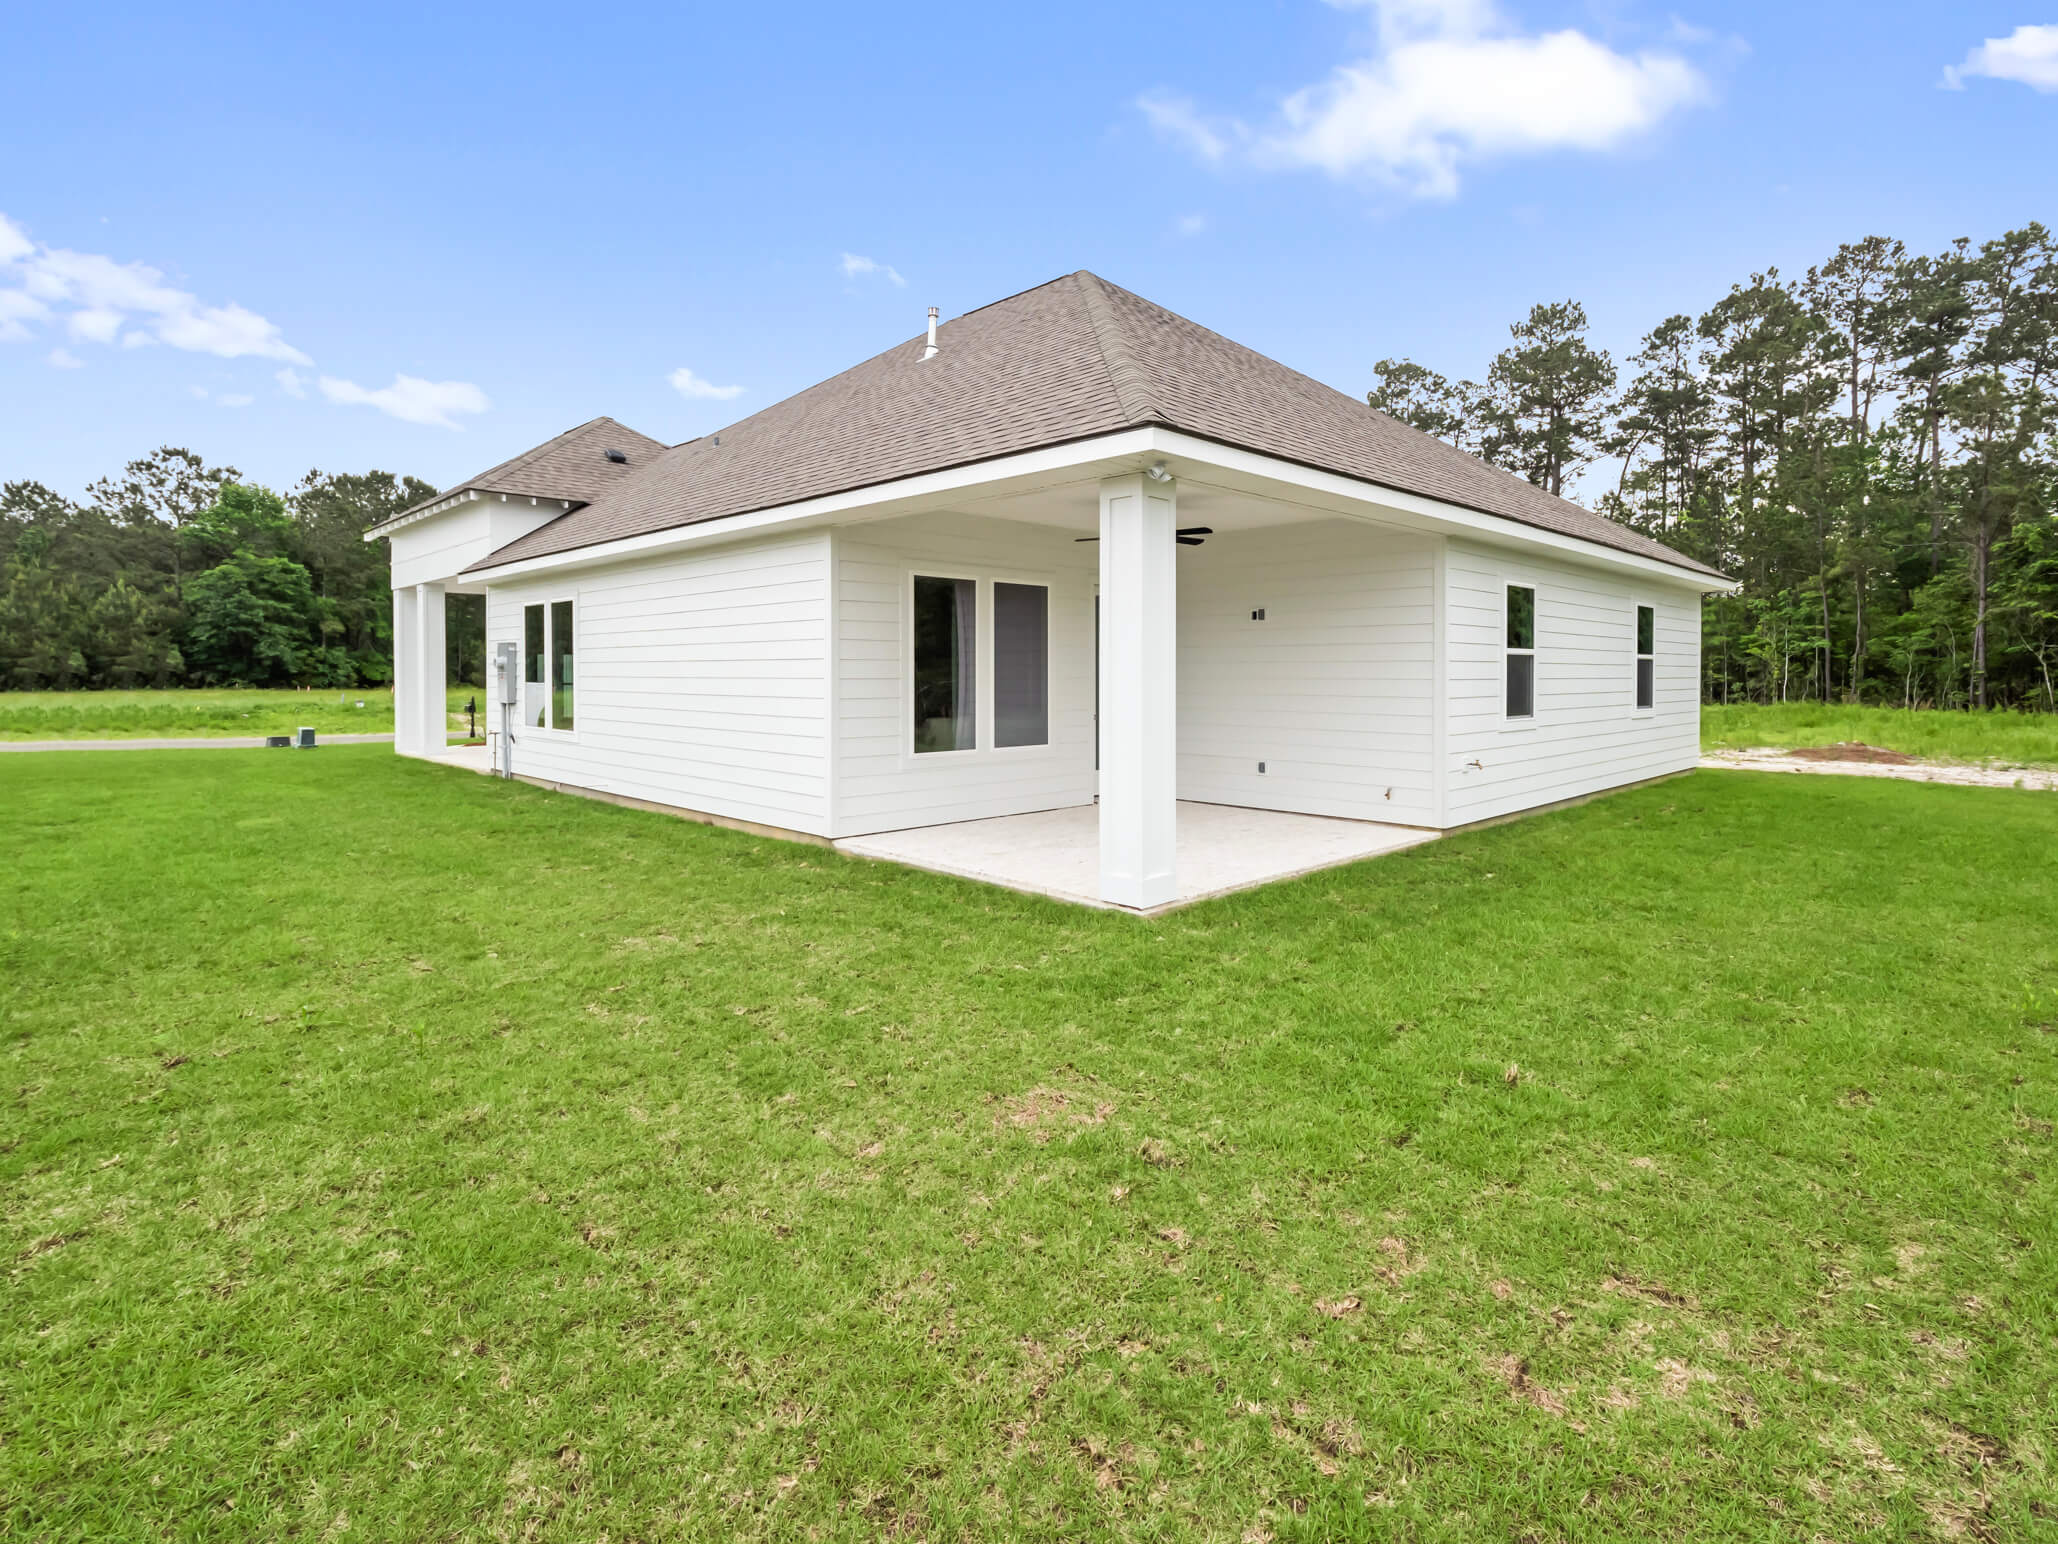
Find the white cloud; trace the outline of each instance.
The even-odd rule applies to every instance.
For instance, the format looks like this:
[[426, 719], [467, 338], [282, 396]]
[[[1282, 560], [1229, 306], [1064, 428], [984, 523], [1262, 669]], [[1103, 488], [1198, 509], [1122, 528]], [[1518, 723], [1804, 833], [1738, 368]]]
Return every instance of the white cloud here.
[[370, 406], [405, 422], [456, 429], [462, 428], [454, 415], [483, 413], [491, 407], [488, 399], [478, 386], [459, 381], [434, 382], [398, 373], [391, 387], [367, 389], [347, 380], [321, 375], [318, 383], [323, 396], [332, 403]]
[[237, 304], [205, 305], [193, 294], [168, 284], [159, 271], [139, 262], [122, 263], [106, 256], [50, 247], [33, 241], [21, 228], [0, 214], [0, 339], [25, 336], [25, 322], [62, 314], [71, 338], [110, 345], [119, 335], [124, 346], [157, 341], [179, 349], [226, 358], [261, 357], [307, 365], [307, 356], [286, 343], [277, 325]]
[[34, 245], [22, 230], [4, 215], [0, 213], [0, 264], [8, 264], [28, 255], [34, 250]]
[[1182, 216], [1177, 220], [1175, 228], [1179, 236], [1192, 237], [1200, 235], [1208, 229], [1209, 221], [1205, 214], [1195, 213]]
[[871, 258], [845, 252], [840, 257], [841, 271], [846, 278], [857, 278], [871, 276], [883, 277], [897, 287], [905, 287], [906, 281], [896, 269], [889, 265], [879, 263]]
[[2025, 84], [2042, 93], [2058, 92], [2058, 25], [2022, 25], [2006, 38], [1991, 38], [1969, 51], [1962, 64], [1944, 69], [1942, 84], [1949, 89], [1962, 89], [1965, 77], [1986, 77]]
[[1139, 98], [1137, 105], [1161, 136], [1207, 162], [1219, 162], [1229, 154], [1235, 143], [1249, 140], [1249, 130], [1234, 120], [1218, 118], [1211, 121], [1203, 117], [1189, 98], [1169, 92], [1153, 91]]
[[105, 344], [113, 342], [121, 328], [123, 317], [119, 311], [103, 308], [73, 311], [66, 319], [67, 330], [74, 339]]
[[667, 378], [670, 384], [684, 396], [697, 399], [730, 400], [742, 394], [745, 389], [742, 385], [717, 386], [700, 377], [690, 368], [683, 366], [670, 373]]
[[1681, 109], [1708, 99], [1708, 83], [1686, 59], [1669, 52], [1620, 53], [1574, 29], [1525, 35], [1485, 0], [1331, 0], [1341, 8], [1371, 10], [1376, 22], [1376, 43], [1369, 56], [1338, 67], [1328, 79], [1287, 96], [1271, 124], [1255, 129], [1233, 119], [1204, 117], [1183, 99], [1158, 92], [1137, 105], [1162, 134], [1209, 162], [1239, 153], [1259, 165], [1315, 167], [1339, 178], [1368, 178], [1418, 197], [1454, 197], [1464, 165], [1494, 157], [1566, 150], [1603, 151], [1621, 148]]
[[276, 326], [261, 316], [233, 303], [219, 307], [202, 307], [165, 316], [155, 325], [156, 338], [172, 347], [229, 358], [254, 357], [285, 360], [301, 364], [313, 363], [306, 355], [284, 343]]
[[28, 323], [45, 321], [50, 315], [47, 307], [23, 291], [0, 288], [0, 341], [23, 341], [31, 335]]
[[[69, 340], [130, 349], [159, 345], [225, 359], [258, 358], [281, 363], [273, 378], [288, 396], [306, 398], [309, 384], [299, 367], [313, 368], [311, 358], [286, 342], [277, 324], [237, 303], [210, 304], [166, 281], [162, 273], [146, 264], [38, 244], [4, 215], [0, 214], [0, 342], [27, 340], [37, 325], [61, 326]], [[371, 406], [401, 421], [456, 429], [461, 416], [487, 412], [491, 402], [477, 385], [397, 375], [390, 386], [374, 389], [324, 374], [318, 381], [321, 395], [334, 404]], [[211, 394], [206, 386], [188, 386], [192, 398], [243, 408], [256, 400], [248, 391]], [[82, 362], [66, 348], [57, 348], [47, 357], [55, 367], [76, 368]], [[742, 388], [706, 388], [705, 395], [733, 395]]]

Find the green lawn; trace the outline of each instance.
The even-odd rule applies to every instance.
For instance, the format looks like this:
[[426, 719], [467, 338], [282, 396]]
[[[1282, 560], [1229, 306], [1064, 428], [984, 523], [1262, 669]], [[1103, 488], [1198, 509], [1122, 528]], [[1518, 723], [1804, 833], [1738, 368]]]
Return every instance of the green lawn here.
[[[304, 724], [324, 734], [393, 732], [391, 688], [355, 688], [346, 690], [203, 689], [0, 693], [0, 741], [49, 739], [202, 738], [290, 733]], [[471, 687], [452, 687], [447, 694], [454, 729], [464, 728], [462, 710], [468, 698], [485, 694]]]
[[363, 747], [290, 758], [207, 752], [16, 756], [0, 767], [0, 957], [10, 1089], [0, 1140], [8, 1296], [0, 1324], [0, 1536], [30, 1539], [1725, 1539], [2048, 1538], [2058, 1527], [2058, 864], [2058, 796], [1865, 780], [1708, 772], [1143, 922], [490, 780]]
[[[305, 724], [323, 734], [392, 732], [391, 691], [377, 687], [347, 691], [207, 690], [0, 693], [0, 740], [77, 738], [202, 737], [288, 733]], [[1927, 758], [1964, 761], [1996, 760], [2019, 765], [2058, 765], [2058, 715], [2015, 713], [1983, 714], [1792, 704], [1771, 706], [1702, 707], [1702, 744], [1711, 749], [1812, 746], [1854, 739]], [[464, 729], [463, 705], [474, 696], [482, 702], [480, 726], [487, 722], [481, 689], [459, 686], [448, 691], [452, 730]]]
[[2058, 714], [2013, 712], [1974, 713], [1797, 703], [1773, 705], [1703, 706], [1700, 714], [1703, 749], [1792, 748], [1858, 741], [1927, 759], [1962, 762], [1997, 761], [2013, 765], [2058, 765]]

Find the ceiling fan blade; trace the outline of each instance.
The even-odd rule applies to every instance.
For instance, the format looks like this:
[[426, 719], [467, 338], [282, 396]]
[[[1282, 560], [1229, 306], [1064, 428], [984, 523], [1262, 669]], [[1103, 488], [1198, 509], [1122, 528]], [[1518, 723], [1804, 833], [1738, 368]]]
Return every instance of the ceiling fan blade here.
[[[1198, 540], [1185, 541], [1186, 538], [1199, 538], [1214, 534], [1212, 528], [1204, 527], [1195, 527], [1176, 530], [1175, 539], [1183, 540], [1183, 544], [1200, 545]], [[1099, 538], [1094, 536], [1075, 538], [1075, 543], [1097, 542]]]
[[1203, 544], [1203, 538], [1180, 536], [1175, 538], [1177, 545], [1198, 547]]

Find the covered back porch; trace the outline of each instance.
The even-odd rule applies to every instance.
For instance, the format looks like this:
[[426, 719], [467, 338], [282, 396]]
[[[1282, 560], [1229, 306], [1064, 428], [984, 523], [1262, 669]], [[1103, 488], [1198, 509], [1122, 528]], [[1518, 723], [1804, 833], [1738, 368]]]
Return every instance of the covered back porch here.
[[839, 849], [1096, 905], [1147, 912], [1432, 840], [1437, 822], [1433, 752], [1436, 539], [1220, 485], [1178, 482], [1159, 461], [1132, 472], [954, 501], [950, 510], [844, 523], [832, 537], [832, 838]]

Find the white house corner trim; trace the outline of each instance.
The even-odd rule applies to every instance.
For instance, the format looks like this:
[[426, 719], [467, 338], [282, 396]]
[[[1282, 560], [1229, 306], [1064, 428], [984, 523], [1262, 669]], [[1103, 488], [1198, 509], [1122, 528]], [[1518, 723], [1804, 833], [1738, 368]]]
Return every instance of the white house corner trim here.
[[843, 835], [840, 820], [842, 763], [841, 746], [842, 653], [840, 544], [837, 529], [831, 526], [824, 536], [826, 572], [824, 635], [824, 711], [825, 715], [823, 833], [832, 841]]
[[1447, 557], [1449, 537], [1439, 535], [1433, 541], [1432, 562], [1431, 632], [1432, 636], [1431, 676], [1433, 693], [1431, 727], [1433, 780], [1432, 785], [1432, 813], [1435, 829], [1446, 829], [1449, 825], [1449, 786], [1452, 775], [1448, 755], [1450, 703], [1450, 636]]

